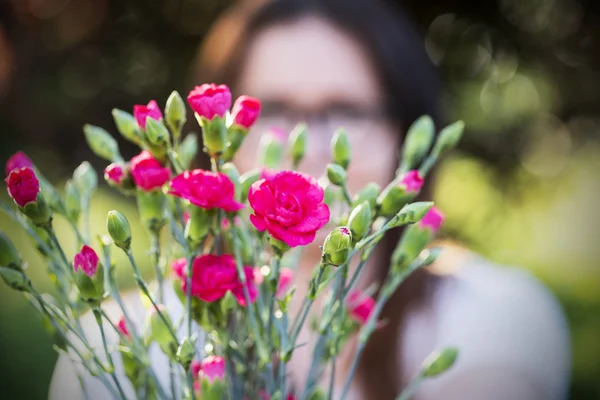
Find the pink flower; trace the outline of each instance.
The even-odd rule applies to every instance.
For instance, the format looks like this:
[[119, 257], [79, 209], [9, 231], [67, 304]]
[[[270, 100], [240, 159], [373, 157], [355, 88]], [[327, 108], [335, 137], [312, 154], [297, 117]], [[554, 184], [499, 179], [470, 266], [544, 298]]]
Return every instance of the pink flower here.
[[140, 128], [145, 129], [146, 127], [146, 122], [147, 118], [151, 118], [157, 120], [157, 121], [163, 118], [162, 112], [161, 111], [155, 100], [151, 100], [146, 106], [142, 105], [134, 105], [134, 116]]
[[[280, 276], [277, 290], [276, 297], [280, 298], [284, 296], [289, 288], [293, 280], [294, 274], [293, 270], [289, 268], [281, 268], [280, 272]], [[259, 267], [255, 267], [253, 271], [254, 280], [257, 285], [263, 284], [264, 277]]]
[[169, 168], [163, 167], [158, 160], [155, 159], [149, 151], [145, 150], [138, 155], [132, 158], [130, 163], [132, 176], [135, 183], [138, 187], [145, 191], [149, 191], [162, 187], [170, 178], [170, 172]]
[[196, 380], [201, 369], [201, 362], [198, 360], [193, 360], [190, 365], [190, 369], [192, 373], [194, 380]]
[[350, 313], [350, 317], [356, 321], [363, 325], [368, 321], [369, 317], [375, 306], [375, 300], [368, 296], [364, 296], [361, 292], [357, 290], [352, 290], [348, 295], [346, 300], [346, 304], [348, 309]]
[[216, 116], [223, 117], [231, 106], [231, 93], [229, 89], [226, 85], [204, 84], [200, 86], [196, 86], [188, 95], [188, 102], [195, 113], [211, 121]]
[[7, 162], [5, 168], [7, 177], [13, 169], [19, 168], [23, 168], [25, 167], [33, 169], [34, 166], [32, 162], [26, 154], [20, 151], [18, 151], [9, 158]]
[[[203, 301], [212, 302], [219, 300], [230, 290], [240, 305], [245, 306], [246, 304], [243, 285], [238, 278], [235, 261], [231, 255], [226, 255], [218, 256], [209, 254], [196, 257], [193, 262], [192, 283], [191, 294]], [[187, 283], [186, 279], [187, 271], [187, 267], [185, 259], [177, 259], [172, 264], [172, 268], [174, 275], [178, 277], [182, 282], [182, 291], [187, 294]], [[254, 281], [253, 267], [245, 266], [244, 271], [246, 275], [246, 286], [249, 292], [250, 301], [254, 302], [258, 294]]]
[[75, 255], [74, 260], [74, 271], [76, 272], [81, 269], [87, 276], [92, 277], [96, 274], [97, 266], [98, 268], [99, 259], [97, 255], [93, 249], [87, 245], [83, 245], [81, 251]]
[[120, 164], [116, 163], [112, 163], [106, 167], [104, 171], [104, 176], [105, 180], [114, 184], [118, 185], [122, 182], [125, 177], [125, 173], [123, 168]]
[[418, 170], [412, 170], [405, 173], [402, 177], [400, 184], [405, 187], [406, 192], [411, 192], [415, 193], [420, 191], [423, 185], [424, 181], [420, 175]]
[[422, 219], [418, 223], [419, 226], [424, 229], [430, 229], [434, 234], [438, 231], [442, 224], [444, 219], [444, 216], [440, 210], [436, 207], [432, 207]]
[[239, 211], [244, 205], [234, 200], [235, 188], [229, 177], [223, 173], [219, 173], [198, 169], [190, 171], [186, 171], [171, 180], [171, 189], [169, 193], [188, 200], [193, 204], [199, 207], [209, 210], [215, 208], [223, 209], [228, 212]]
[[248, 129], [252, 126], [258, 117], [260, 113], [260, 102], [258, 99], [247, 96], [240, 96], [235, 102], [232, 110], [232, 114], [234, 123]]
[[[271, 398], [267, 391], [261, 389], [260, 391], [259, 389], [258, 396], [259, 400], [270, 400]], [[295, 400], [295, 395], [294, 397], [291, 393], [287, 395], [286, 400]]]
[[279, 171], [271, 169], [265, 168], [263, 167], [260, 172], [259, 180], [260, 179], [264, 179], [268, 180], [273, 178]]
[[200, 379], [206, 378], [211, 383], [218, 379], [223, 380], [225, 376], [225, 358], [218, 356], [207, 356], [201, 363], [200, 375]]
[[124, 315], [122, 315], [119, 320], [117, 326], [117, 328], [122, 335], [128, 338], [131, 338], [130, 333], [128, 328], [126, 322]]
[[14, 200], [16, 204], [22, 207], [31, 202], [36, 201], [40, 189], [39, 182], [33, 170], [27, 166], [23, 168], [19, 168], [13, 169], [5, 180], [10, 197]]
[[255, 213], [250, 215], [250, 221], [261, 232], [266, 229], [270, 235], [292, 247], [310, 244], [315, 238], [316, 232], [329, 221], [330, 213], [328, 206], [323, 202], [324, 196], [324, 191], [314, 178], [303, 173], [291, 171], [283, 171], [268, 179], [263, 179], [254, 183], [249, 190], [248, 200]]

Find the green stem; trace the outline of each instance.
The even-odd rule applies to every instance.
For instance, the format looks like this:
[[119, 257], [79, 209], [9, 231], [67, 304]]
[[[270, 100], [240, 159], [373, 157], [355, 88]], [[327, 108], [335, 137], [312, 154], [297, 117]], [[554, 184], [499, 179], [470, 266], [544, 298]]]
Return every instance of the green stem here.
[[65, 270], [66, 278], [72, 280], [73, 271], [70, 267], [71, 264], [67, 258], [60, 244], [53, 228], [50, 224], [49, 226], [45, 227], [46, 230], [49, 235], [53, 245], [58, 252], [63, 264]]
[[351, 195], [346, 184], [344, 184], [342, 188], [343, 196], [346, 202], [349, 206], [352, 206], [352, 200]]
[[410, 400], [414, 395], [416, 391], [424, 379], [424, 375], [420, 372], [411, 380], [407, 387], [403, 389], [396, 399], [397, 400]]
[[83, 244], [87, 244], [87, 243], [80, 232], [77, 226], [76, 222], [69, 219], [69, 222], [71, 226], [77, 237], [79, 246], [82, 246]]
[[82, 216], [83, 224], [83, 228], [85, 236], [86, 241], [85, 239], [84, 243], [88, 243], [91, 241], [90, 220], [90, 195], [84, 195], [82, 199], [82, 203], [83, 217]]
[[[193, 261], [194, 257], [193, 250], [188, 246], [186, 277], [187, 290], [186, 297], [187, 326], [187, 331], [188, 337], [191, 337], [193, 328], [192, 323], [191, 300], [191, 292], [193, 276]], [[193, 400], [195, 399], [195, 394], [193, 384], [193, 378], [191, 368], [186, 372], [188, 388], [190, 392], [190, 398]]]
[[121, 398], [125, 400], [127, 399], [116, 375], [113, 361], [109, 350], [104, 328], [102, 320], [102, 311], [100, 307], [96, 307], [92, 310], [101, 333], [101, 337], [104, 349], [106, 355], [110, 370], [110, 374], [119, 392]]

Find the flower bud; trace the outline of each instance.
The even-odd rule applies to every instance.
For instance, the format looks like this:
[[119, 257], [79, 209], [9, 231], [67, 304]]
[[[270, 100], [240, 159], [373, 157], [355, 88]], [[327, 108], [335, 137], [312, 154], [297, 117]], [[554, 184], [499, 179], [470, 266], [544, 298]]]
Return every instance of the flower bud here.
[[432, 152], [432, 154], [438, 157], [443, 153], [455, 147], [459, 141], [462, 136], [464, 129], [464, 121], [458, 121], [449, 125], [444, 128], [439, 132], [437, 141]]
[[239, 181], [240, 180], [240, 176], [239, 172], [234, 164], [229, 161], [221, 166], [221, 172], [222, 172], [229, 177], [235, 188], [235, 194], [234, 196], [236, 200], [240, 200], [240, 191], [241, 189]]
[[132, 237], [130, 226], [128, 221], [126, 217], [121, 213], [115, 210], [111, 210], [113, 211], [109, 211], [106, 224], [109, 235], [117, 246], [125, 251], [129, 251]]
[[39, 181], [32, 168], [25, 167], [23, 168], [13, 169], [5, 180], [9, 195], [20, 208], [24, 207], [29, 203], [35, 202], [40, 192], [40, 186]]
[[80, 194], [84, 195], [89, 194], [96, 189], [98, 181], [97, 175], [95, 171], [88, 161], [83, 161], [75, 170], [73, 176], [73, 180], [78, 189]]
[[10, 157], [6, 163], [5, 170], [7, 177], [13, 169], [22, 168], [27, 167], [33, 169], [34, 167], [33, 163], [29, 157], [25, 153], [18, 151]]
[[347, 296], [346, 303], [350, 316], [350, 317], [361, 325], [364, 325], [368, 322], [369, 318], [375, 307], [375, 301], [373, 298], [366, 295], [357, 290], [352, 290]]
[[0, 275], [5, 283], [14, 290], [21, 291], [30, 292], [30, 282], [26, 275], [20, 270], [16, 270], [11, 268], [0, 266]]
[[403, 170], [407, 170], [417, 168], [427, 154], [432, 144], [435, 132], [433, 120], [429, 116], [425, 115], [416, 120], [408, 129], [404, 143], [402, 161]]
[[437, 233], [443, 222], [444, 216], [438, 208], [434, 207], [430, 207], [427, 212], [417, 224], [420, 228], [424, 230], [429, 230], [433, 234]]
[[85, 124], [83, 130], [88, 144], [92, 151], [98, 156], [104, 159], [112, 162], [122, 160], [122, 158], [119, 152], [117, 141], [104, 129], [90, 124]]
[[150, 152], [145, 150], [138, 155], [132, 158], [130, 163], [131, 173], [133, 179], [138, 189], [138, 192], [143, 191], [150, 192], [159, 191], [161, 187], [169, 181], [170, 177], [170, 169], [162, 165]]
[[193, 160], [196, 156], [198, 151], [198, 138], [196, 134], [190, 133], [184, 138], [179, 147], [179, 151], [180, 161], [184, 169], [189, 169]]
[[423, 366], [423, 375], [426, 377], [433, 377], [441, 374], [445, 372], [453, 366], [458, 356], [458, 349], [451, 347], [445, 349], [440, 352], [435, 352], [426, 359]]
[[246, 132], [254, 124], [260, 113], [261, 104], [258, 99], [247, 96], [240, 96], [234, 103], [231, 113], [233, 120], [233, 124], [244, 129]]
[[182, 128], [186, 121], [186, 109], [185, 104], [181, 96], [177, 91], [173, 91], [168, 98], [166, 104], [165, 111], [166, 117], [166, 121], [167, 125], [173, 134], [175, 139], [178, 139]]
[[159, 190], [147, 191], [149, 192], [138, 190], [137, 193], [137, 204], [140, 215], [140, 219], [146, 228], [152, 232], [158, 233], [167, 221], [165, 214], [166, 198], [165, 194]]
[[201, 383], [201, 389], [202, 399], [211, 400], [218, 400], [226, 397], [225, 372], [225, 364], [226, 362], [224, 358], [219, 356], [208, 356], [201, 362], [201, 366], [199, 374], [199, 379]]
[[283, 147], [285, 133], [281, 130], [277, 129], [271, 129], [270, 131], [262, 135], [259, 145], [259, 163], [268, 169], [278, 169], [280, 165], [284, 151], [284, 145]]
[[23, 263], [21, 257], [19, 253], [7, 236], [2, 232], [0, 232], [0, 267], [5, 267], [13, 269], [19, 271], [23, 271]]
[[182, 341], [177, 350], [176, 356], [178, 361], [183, 367], [186, 371], [190, 366], [195, 354], [195, 340], [189, 337], [185, 337]]
[[[162, 350], [168, 355], [171, 360], [176, 360], [176, 355], [178, 347], [171, 333], [173, 326], [171, 319], [165, 308], [162, 304], [158, 304], [157, 306], [161, 313], [159, 314], [155, 308], [151, 309], [149, 318], [150, 322], [149, 324], [150, 332], [150, 339], [157, 342]], [[161, 318], [161, 314], [165, 319]]]
[[422, 220], [424, 217], [433, 206], [434, 202], [416, 202], [405, 205], [387, 224], [387, 228], [389, 229], [403, 225], [415, 223]]
[[329, 182], [325, 182], [327, 183], [322, 183], [321, 186], [324, 187], [324, 198], [323, 202], [328, 205], [328, 207], [332, 208], [338, 197], [338, 188]]
[[129, 141], [137, 145], [140, 145], [142, 141], [142, 132], [141, 132], [135, 117], [129, 113], [116, 108], [112, 110], [112, 115], [117, 129], [122, 136]]
[[381, 188], [376, 182], [371, 182], [366, 185], [354, 196], [353, 201], [353, 205], [356, 206], [366, 201], [369, 203], [371, 210], [375, 209], [377, 202], [377, 198], [381, 192]]
[[210, 157], [219, 157], [224, 151], [228, 142], [226, 125], [223, 118], [217, 116], [210, 120], [207, 119], [196, 114], [197, 119], [202, 129], [202, 134], [204, 149]]
[[325, 263], [337, 266], [341, 265], [347, 260], [350, 250], [352, 242], [352, 236], [350, 230], [345, 227], [338, 227], [332, 230], [325, 240], [323, 246], [323, 258]]
[[260, 179], [261, 171], [260, 169], [255, 169], [245, 173], [240, 176], [240, 181], [241, 201], [245, 201], [247, 199], [249, 190], [252, 185], [253, 184]]
[[302, 160], [306, 151], [307, 143], [307, 125], [303, 123], [299, 123], [291, 132], [288, 140], [288, 144], [289, 152], [291, 156], [293, 165], [297, 167]]
[[349, 167], [351, 152], [350, 142], [344, 129], [340, 128], [334, 133], [331, 143], [332, 160], [337, 164], [341, 166], [345, 169]]
[[95, 251], [87, 245], [83, 245], [81, 251], [75, 255], [73, 265], [75, 276], [75, 283], [79, 291], [80, 297], [84, 302], [96, 305], [101, 301], [104, 295], [104, 270]]
[[162, 120], [162, 113], [158, 105], [155, 100], [151, 100], [147, 105], [134, 105], [133, 112], [138, 125], [141, 129], [146, 130], [148, 121], [151, 120], [159, 121]]
[[123, 336], [127, 338], [131, 339], [131, 334], [124, 315], [122, 315], [119, 320], [116, 327]]
[[331, 164], [327, 164], [326, 171], [327, 177], [331, 183], [337, 186], [342, 187], [346, 185], [347, 178], [347, 174], [345, 170], [341, 165], [335, 164], [329, 163]]
[[190, 217], [186, 224], [185, 233], [186, 240], [193, 245], [199, 245], [208, 234], [211, 224], [212, 214], [211, 212], [200, 207], [192, 206], [190, 210]]
[[67, 215], [72, 221], [77, 221], [80, 215], [81, 211], [81, 200], [77, 189], [72, 180], [68, 180], [65, 185], [65, 204]]
[[169, 142], [169, 132], [162, 122], [148, 117], [146, 124], [146, 133], [145, 137], [150, 144], [161, 147], [167, 146]]
[[379, 214], [383, 216], [389, 217], [395, 214], [406, 204], [417, 196], [423, 184], [423, 180], [418, 171], [412, 170], [407, 172], [390, 183], [381, 193], [377, 200], [379, 208]]
[[223, 118], [231, 106], [231, 93], [227, 85], [204, 84], [203, 85], [195, 87], [189, 94], [187, 98], [188, 102], [193, 110], [197, 115], [210, 121], [211, 120], [216, 117]]
[[350, 214], [347, 224], [351, 232], [353, 240], [356, 242], [363, 238], [369, 231], [372, 219], [372, 215], [371, 208], [368, 202], [366, 201], [354, 208]]

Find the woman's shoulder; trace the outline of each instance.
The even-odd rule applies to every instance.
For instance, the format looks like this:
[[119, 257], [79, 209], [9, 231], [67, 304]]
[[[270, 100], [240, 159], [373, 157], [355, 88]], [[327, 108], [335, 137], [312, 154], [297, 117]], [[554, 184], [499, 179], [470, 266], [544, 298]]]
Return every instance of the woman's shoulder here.
[[[432, 332], [429, 343], [437, 349], [449, 346], [457, 346], [460, 352], [459, 359], [451, 371], [439, 379], [440, 384], [469, 371], [482, 371], [495, 369], [512, 370], [511, 374], [518, 374], [544, 392], [553, 395], [546, 398], [563, 398], [567, 387], [570, 363], [568, 327], [559, 303], [549, 290], [530, 273], [520, 268], [497, 265], [477, 255], [452, 248], [449, 253], [454, 257], [448, 257], [434, 273], [442, 274], [428, 309], [418, 310], [409, 319], [414, 321], [407, 326], [407, 340], [415, 343], [419, 330], [429, 327]], [[423, 342], [420, 354], [413, 351], [413, 357], [422, 357], [423, 352], [433, 350]], [[410, 348], [411, 344], [405, 342], [403, 347]]]

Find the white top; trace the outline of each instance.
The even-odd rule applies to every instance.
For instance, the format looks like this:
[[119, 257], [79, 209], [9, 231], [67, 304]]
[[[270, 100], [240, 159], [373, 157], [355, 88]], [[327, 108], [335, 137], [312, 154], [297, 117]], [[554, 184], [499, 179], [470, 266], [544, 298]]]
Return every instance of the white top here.
[[[567, 398], [570, 365], [569, 338], [568, 328], [558, 303], [547, 289], [524, 270], [496, 266], [476, 256], [470, 256], [460, 267], [444, 276], [427, 308], [414, 310], [406, 319], [400, 357], [404, 371], [410, 376], [418, 371], [423, 361], [432, 351], [450, 346], [458, 347], [460, 351], [456, 364], [446, 373], [423, 382], [417, 392], [416, 400], [468, 400], [472, 399], [501, 400], [561, 400]], [[53, 400], [68, 400], [84, 399], [83, 393], [74, 373], [74, 366], [66, 356], [60, 355], [50, 387], [49, 398]], [[153, 367], [164, 388], [169, 388], [168, 359], [154, 344], [149, 353]], [[98, 378], [87, 376], [84, 380], [89, 400], [111, 398]], [[98, 329], [92, 315], [86, 315], [82, 322], [87, 335], [98, 350], [97, 354], [102, 354], [102, 346]], [[170, 288], [165, 295], [165, 304], [174, 321], [182, 315], [183, 307]], [[142, 306], [137, 295], [129, 294], [124, 297], [129, 310], [139, 317]], [[121, 313], [115, 303], [108, 302], [103, 306], [116, 323]], [[112, 328], [105, 325], [109, 343], [117, 343], [117, 336]], [[122, 379], [129, 399], [135, 398], [127, 379]], [[119, 354], [115, 352], [114, 358], [117, 374], [122, 374]], [[354, 386], [348, 400], [364, 398]], [[339, 387], [335, 393], [342, 393]]]

